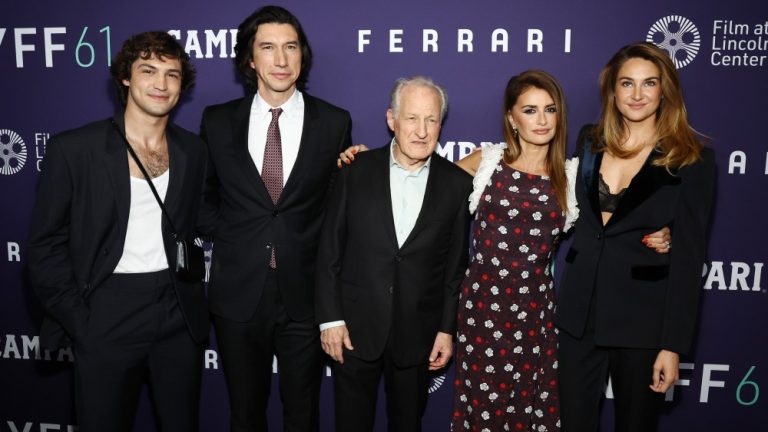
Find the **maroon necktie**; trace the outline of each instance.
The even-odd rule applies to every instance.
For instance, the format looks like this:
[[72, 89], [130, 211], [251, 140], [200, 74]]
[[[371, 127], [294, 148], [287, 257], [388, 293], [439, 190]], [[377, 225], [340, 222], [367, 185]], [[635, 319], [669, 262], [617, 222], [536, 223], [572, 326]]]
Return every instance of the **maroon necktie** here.
[[[283, 172], [281, 142], [281, 138], [278, 119], [282, 112], [282, 108], [274, 108], [269, 111], [272, 113], [272, 118], [267, 131], [267, 138], [264, 153], [264, 157], [262, 171], [262, 178], [265, 184], [267, 190], [275, 206], [278, 201], [283, 188]], [[276, 269], [275, 250], [274, 243], [271, 250], [270, 267]]]

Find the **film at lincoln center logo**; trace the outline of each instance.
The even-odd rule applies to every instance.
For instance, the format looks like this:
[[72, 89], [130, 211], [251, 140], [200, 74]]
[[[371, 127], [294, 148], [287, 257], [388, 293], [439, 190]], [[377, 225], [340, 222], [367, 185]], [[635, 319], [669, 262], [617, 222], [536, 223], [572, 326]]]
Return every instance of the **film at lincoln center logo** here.
[[701, 42], [699, 31], [693, 22], [686, 18], [678, 15], [671, 15], [660, 19], [653, 24], [649, 30], [646, 37], [646, 41], [650, 42], [667, 51], [677, 68], [679, 69], [691, 63], [698, 53]]
[[0, 174], [5, 175], [11, 175], [20, 171], [23, 167], [27, 158], [27, 151], [26, 146], [21, 136], [12, 130], [4, 129], [0, 129]]

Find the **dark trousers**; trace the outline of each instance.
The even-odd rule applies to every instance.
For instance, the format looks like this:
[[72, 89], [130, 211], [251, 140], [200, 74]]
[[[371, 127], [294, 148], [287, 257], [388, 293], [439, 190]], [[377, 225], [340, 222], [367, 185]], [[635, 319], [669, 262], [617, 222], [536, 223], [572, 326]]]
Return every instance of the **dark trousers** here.
[[214, 324], [220, 356], [228, 388], [230, 403], [230, 431], [235, 432], [268, 431], [267, 408], [271, 388], [273, 356], [277, 356], [278, 361], [280, 394], [283, 405], [283, 422], [285, 431], [296, 432], [318, 431], [319, 425], [319, 394], [321, 375], [321, 352], [318, 326], [311, 320], [298, 322], [292, 321], [286, 312], [278, 287], [275, 272], [270, 270], [256, 313], [248, 322], [235, 322], [219, 316], [214, 316]]
[[599, 424], [599, 410], [603, 391], [610, 373], [614, 397], [615, 415], [615, 432], [653, 432], [657, 430], [658, 415], [664, 395], [652, 391], [649, 386], [652, 382], [653, 365], [659, 349], [634, 349], [596, 346], [594, 339], [594, 329], [588, 329], [582, 338], [575, 338], [562, 330], [559, 334], [559, 384], [561, 411], [562, 432], [597, 432]]
[[345, 349], [343, 365], [335, 362], [332, 369], [333, 373], [335, 400], [335, 419], [337, 432], [364, 432], [373, 430], [375, 417], [379, 384], [383, 373], [386, 398], [386, 409], [388, 421], [388, 432], [421, 432], [421, 422], [426, 406], [429, 382], [428, 364], [424, 364], [403, 368], [397, 366], [391, 359], [391, 349], [387, 347], [383, 356], [375, 361], [367, 361], [351, 356]]
[[88, 300], [90, 313], [83, 334], [77, 336], [74, 346], [75, 362], [75, 393], [77, 417], [80, 432], [131, 431], [141, 387], [148, 380], [160, 431], [197, 431], [203, 356], [203, 346], [194, 342], [188, 330], [167, 270], [157, 272], [136, 274], [114, 274], [93, 291]]

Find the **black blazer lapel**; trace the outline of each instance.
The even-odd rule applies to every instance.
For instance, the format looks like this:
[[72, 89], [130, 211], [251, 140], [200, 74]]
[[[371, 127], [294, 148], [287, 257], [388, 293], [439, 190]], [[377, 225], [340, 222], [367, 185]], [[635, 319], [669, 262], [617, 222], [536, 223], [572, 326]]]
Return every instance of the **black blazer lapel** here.
[[118, 218], [118, 226], [120, 238], [124, 238], [127, 230], [127, 225], [130, 207], [130, 178], [128, 160], [128, 154], [126, 144], [120, 134], [125, 134], [124, 116], [122, 112], [114, 117], [114, 119], [120, 129], [120, 133], [111, 126], [107, 135], [105, 151], [105, 162], [103, 166], [111, 183], [111, 187], [117, 210]]
[[240, 167], [246, 175], [247, 179], [261, 199], [271, 203], [271, 198], [261, 177], [253, 159], [250, 154], [248, 146], [248, 141], [250, 122], [250, 112], [255, 93], [245, 97], [237, 108], [234, 118], [232, 120], [232, 133], [235, 156]]
[[395, 249], [399, 249], [394, 223], [391, 195], [389, 170], [390, 168], [390, 143], [380, 149], [373, 150], [376, 154], [377, 160], [372, 164], [374, 172], [370, 176], [373, 180], [370, 195], [371, 199], [375, 200], [379, 208], [381, 227], [386, 233], [393, 245]]
[[600, 208], [598, 188], [599, 170], [603, 155], [602, 152], [595, 154], [591, 148], [591, 143], [585, 146], [582, 156], [582, 160], [580, 163], [582, 179], [585, 193], [588, 198], [592, 213], [600, 225], [602, 225], [602, 217]]
[[436, 159], [441, 156], [433, 154], [431, 159], [423, 201], [415, 224], [409, 235], [403, 244], [401, 249], [405, 249], [414, 239], [425, 226], [428, 222], [433, 214], [440, 206], [442, 200], [439, 198], [440, 191], [437, 185], [440, 184], [439, 179], [442, 175], [442, 167]]
[[[187, 151], [183, 146], [180, 138], [175, 132], [172, 127], [168, 127], [166, 131], [170, 164], [170, 175], [168, 189], [164, 200], [164, 204], [171, 216], [176, 216], [176, 209], [179, 199], [182, 195], [182, 191], [185, 183], [188, 161]], [[173, 223], [179, 229], [179, 221], [174, 217]], [[180, 216], [185, 218], [185, 215]], [[173, 229], [169, 226], [168, 229]]]
[[620, 200], [616, 209], [606, 226], [612, 225], [617, 223], [626, 216], [663, 186], [668, 185], [679, 184], [681, 179], [667, 172], [666, 167], [653, 165], [653, 161], [658, 157], [659, 153], [654, 151], [650, 155], [641, 169], [632, 180], [625, 193]]
[[312, 97], [305, 93], [303, 94], [304, 106], [304, 114], [302, 132], [297, 157], [293, 167], [287, 179], [279, 200], [282, 204], [284, 197], [289, 196], [292, 191], [299, 187], [302, 172], [304, 171], [302, 167], [305, 163], [312, 163], [312, 161], [306, 161], [315, 145], [315, 140], [317, 137], [317, 132], [320, 128], [319, 122], [319, 115], [317, 107]]

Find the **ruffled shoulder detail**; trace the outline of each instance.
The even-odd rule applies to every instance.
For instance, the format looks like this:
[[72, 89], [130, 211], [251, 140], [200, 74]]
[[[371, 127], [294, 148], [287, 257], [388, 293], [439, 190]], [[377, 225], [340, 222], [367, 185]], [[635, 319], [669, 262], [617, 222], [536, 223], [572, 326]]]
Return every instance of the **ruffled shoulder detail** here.
[[567, 193], [566, 197], [567, 203], [567, 208], [565, 224], [562, 232], [567, 232], [575, 223], [579, 215], [579, 210], [575, 190], [578, 171], [579, 159], [578, 157], [574, 157], [565, 161], [565, 170], [567, 181]]
[[481, 160], [473, 180], [473, 190], [469, 197], [469, 212], [473, 214], [476, 210], [484, 190], [488, 184], [493, 173], [502, 157], [507, 144], [501, 143], [482, 147], [481, 151], [482, 153]]

